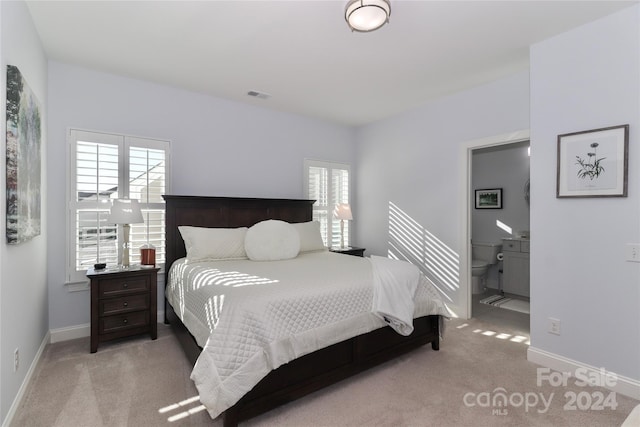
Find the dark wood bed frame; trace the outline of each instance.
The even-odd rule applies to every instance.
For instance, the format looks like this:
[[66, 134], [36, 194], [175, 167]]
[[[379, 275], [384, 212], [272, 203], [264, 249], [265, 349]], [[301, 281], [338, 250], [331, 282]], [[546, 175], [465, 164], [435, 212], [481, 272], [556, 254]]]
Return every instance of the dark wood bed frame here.
[[[434, 350], [439, 350], [439, 316], [425, 316], [414, 320], [414, 332], [408, 337], [401, 336], [388, 326], [344, 341], [291, 361], [268, 374], [249, 392], [223, 414], [224, 426], [236, 426], [240, 421], [248, 419], [389, 360], [429, 342]], [[311, 221], [313, 200], [269, 199], [187, 196], [173, 196], [164, 196], [166, 203], [166, 269], [165, 284], [167, 283], [169, 267], [176, 260], [186, 255], [185, 245], [177, 228], [182, 225], [227, 228], [250, 226], [265, 219], [278, 219], [293, 223]], [[165, 299], [165, 322], [170, 324], [191, 363], [195, 363], [201, 349]]]

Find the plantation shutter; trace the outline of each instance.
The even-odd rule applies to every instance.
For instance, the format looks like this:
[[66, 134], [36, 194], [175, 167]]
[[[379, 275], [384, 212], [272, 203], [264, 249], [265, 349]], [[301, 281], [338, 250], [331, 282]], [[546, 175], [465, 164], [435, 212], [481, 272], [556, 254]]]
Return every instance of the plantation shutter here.
[[308, 171], [309, 175], [308, 186], [308, 198], [316, 200], [313, 206], [313, 220], [320, 222], [320, 230], [326, 247], [327, 246], [328, 236], [328, 219], [327, 215], [328, 209], [328, 171], [326, 168], [310, 166]]
[[130, 263], [139, 263], [139, 247], [146, 242], [156, 246], [156, 264], [164, 263], [166, 250], [164, 239], [165, 216], [163, 195], [167, 191], [169, 142], [165, 141], [77, 130], [70, 130], [70, 185], [69, 216], [70, 238], [68, 252], [69, 256], [67, 282], [78, 282], [86, 280], [85, 271], [99, 261], [112, 266], [117, 265], [119, 252], [122, 246], [117, 226], [107, 222], [112, 200], [119, 198], [130, 198], [139, 200], [145, 222], [141, 224], [132, 224], [130, 240], [131, 244]]
[[165, 207], [162, 195], [166, 193], [166, 150], [160, 149], [147, 148], [144, 140], [137, 138], [131, 140], [129, 151], [129, 197], [139, 200], [145, 224], [132, 224], [130, 238], [132, 250], [131, 255], [131, 262], [136, 264], [140, 262], [140, 253], [138, 248], [145, 244], [152, 244], [156, 250], [156, 264], [164, 264], [166, 252], [165, 239]]
[[[305, 160], [305, 197], [316, 200], [313, 206], [313, 220], [320, 222], [321, 235], [326, 246], [340, 246], [340, 221], [333, 217], [333, 210], [338, 203], [349, 203], [349, 166], [342, 164]], [[345, 221], [344, 225], [345, 235], [345, 243], [349, 241], [349, 222]]]
[[105, 222], [110, 210], [112, 199], [119, 197], [118, 193], [120, 180], [120, 153], [122, 149], [122, 139], [114, 135], [89, 133], [81, 131], [72, 131], [72, 138], [75, 142], [72, 152], [75, 171], [72, 206], [71, 205], [73, 234], [72, 255], [74, 262], [74, 271], [85, 271], [97, 262], [116, 263], [118, 254], [117, 241], [117, 226]]

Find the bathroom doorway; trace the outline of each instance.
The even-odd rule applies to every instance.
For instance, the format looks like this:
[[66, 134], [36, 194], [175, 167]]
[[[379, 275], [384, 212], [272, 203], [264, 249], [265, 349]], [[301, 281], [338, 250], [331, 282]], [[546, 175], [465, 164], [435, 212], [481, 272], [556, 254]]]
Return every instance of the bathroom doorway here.
[[529, 286], [529, 245], [530, 241], [529, 222], [529, 163], [530, 149], [528, 140], [515, 142], [487, 147], [474, 148], [471, 153], [471, 174], [472, 206], [470, 211], [471, 219], [471, 316], [477, 318], [502, 324], [510, 323], [519, 330], [529, 332], [530, 297]]
[[[507, 239], [528, 234], [528, 214], [525, 222], [515, 221], [512, 203], [517, 200], [527, 203], [525, 199], [528, 188], [527, 182], [517, 183], [523, 177], [508, 177], [509, 170], [513, 170], [515, 163], [521, 164], [516, 167], [525, 170], [528, 179], [529, 139], [529, 130], [524, 130], [507, 134], [469, 141], [462, 146], [461, 157], [461, 179], [465, 184], [461, 202], [463, 211], [461, 228], [462, 246], [463, 250], [460, 255], [462, 279], [461, 283], [466, 284], [466, 318], [483, 316], [508, 328], [512, 326], [517, 330], [521, 330], [528, 335], [529, 327], [529, 314], [502, 307], [498, 304], [480, 303], [480, 299], [485, 299], [491, 296], [501, 297], [504, 290], [504, 261], [489, 264], [487, 275], [481, 283], [482, 288], [480, 294], [476, 283], [476, 294], [473, 293], [473, 271], [472, 240], [475, 225], [475, 241], [480, 243], [503, 244], [503, 238]], [[526, 166], [508, 157], [523, 149], [526, 154]], [[476, 209], [476, 190], [490, 190], [487, 199], [480, 201]], [[484, 158], [478, 163], [474, 174], [474, 153]], [[525, 296], [513, 295], [518, 299], [527, 300]], [[475, 218], [474, 213], [479, 213], [484, 216]], [[517, 317], [518, 321], [513, 322], [512, 317]], [[500, 249], [502, 259], [505, 253]], [[497, 176], [506, 174], [507, 178]], [[480, 195], [488, 194], [482, 191]]]

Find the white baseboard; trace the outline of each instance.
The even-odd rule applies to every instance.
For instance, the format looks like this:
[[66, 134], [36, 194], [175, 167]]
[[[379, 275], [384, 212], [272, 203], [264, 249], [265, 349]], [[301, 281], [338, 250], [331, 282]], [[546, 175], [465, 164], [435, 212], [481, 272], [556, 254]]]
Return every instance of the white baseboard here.
[[47, 332], [41, 343], [41, 344], [30, 366], [9, 410], [2, 424], [2, 427], [7, 427], [11, 425], [16, 412], [21, 403], [27, 388], [32, 378], [36, 368], [41, 358], [46, 346], [50, 341], [50, 333]]
[[[54, 343], [80, 338], [89, 337], [91, 331], [90, 324], [83, 324], [69, 327], [54, 329], [50, 330], [50, 334], [51, 338], [50, 342]], [[164, 323], [164, 311], [157, 311], [157, 323]]]
[[69, 327], [54, 329], [50, 330], [51, 338], [51, 343], [54, 343], [71, 340], [90, 336], [90, 331], [91, 329], [90, 324], [83, 324]]
[[[561, 372], [568, 372], [573, 373], [579, 368], [586, 371], [586, 375], [590, 377], [597, 378], [601, 373], [601, 369], [570, 359], [530, 346], [527, 351], [527, 360], [542, 366]], [[636, 399], [640, 399], [640, 381], [630, 378], [622, 376], [613, 372], [607, 371], [607, 374], [613, 374], [616, 378], [615, 385], [607, 388], [617, 393]]]

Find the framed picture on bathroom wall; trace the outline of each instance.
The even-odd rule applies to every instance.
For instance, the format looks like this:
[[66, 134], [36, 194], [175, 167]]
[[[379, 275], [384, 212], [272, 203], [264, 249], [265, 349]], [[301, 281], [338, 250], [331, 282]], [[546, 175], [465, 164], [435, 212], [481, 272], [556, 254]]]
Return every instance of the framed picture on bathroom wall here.
[[623, 125], [558, 135], [557, 160], [557, 198], [580, 197], [627, 197], [628, 157], [628, 143], [629, 125]]
[[498, 188], [496, 189], [479, 189], [475, 190], [475, 209], [502, 209], [502, 188]]

